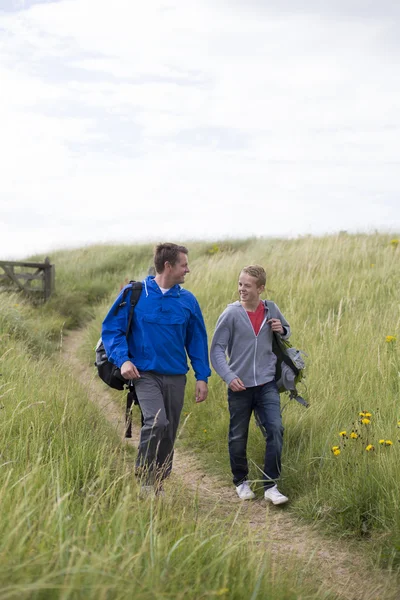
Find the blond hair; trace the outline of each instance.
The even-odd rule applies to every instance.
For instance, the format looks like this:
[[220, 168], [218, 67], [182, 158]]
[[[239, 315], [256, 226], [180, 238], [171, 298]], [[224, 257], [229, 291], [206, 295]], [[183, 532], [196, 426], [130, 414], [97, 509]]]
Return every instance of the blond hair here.
[[244, 267], [241, 271], [241, 273], [245, 273], [257, 279], [257, 287], [265, 286], [266, 282], [266, 272], [262, 266], [258, 265], [251, 265]]

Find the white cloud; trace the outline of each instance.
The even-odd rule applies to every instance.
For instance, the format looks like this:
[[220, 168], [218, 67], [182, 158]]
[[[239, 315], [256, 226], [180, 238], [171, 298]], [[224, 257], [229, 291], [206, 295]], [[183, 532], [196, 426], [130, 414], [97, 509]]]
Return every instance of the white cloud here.
[[398, 70], [398, 47], [386, 43], [394, 25], [383, 11], [370, 20], [354, 12], [351, 20], [332, 14], [305, 13], [297, 9], [279, 15], [255, 3], [231, 5], [191, 0], [156, 1], [122, 0], [63, 0], [56, 3], [35, 4], [28, 10], [4, 14], [0, 38], [4, 51], [0, 57], [0, 75], [4, 92], [0, 98], [1, 162], [0, 254], [23, 254], [43, 248], [89, 242], [123, 239], [279, 234], [286, 235], [381, 227], [400, 228], [400, 210], [398, 177], [400, 81], [392, 75]]

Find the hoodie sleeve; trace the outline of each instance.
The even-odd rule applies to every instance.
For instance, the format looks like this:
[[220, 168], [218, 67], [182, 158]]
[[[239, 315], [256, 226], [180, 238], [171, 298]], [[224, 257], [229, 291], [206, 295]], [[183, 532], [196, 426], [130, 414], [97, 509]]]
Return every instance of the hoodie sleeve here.
[[[126, 331], [128, 322], [130, 303], [130, 295], [129, 291], [123, 299], [124, 291], [123, 289], [109, 311], [102, 324], [102, 338], [106, 353], [109, 361], [120, 368], [124, 362], [131, 360], [129, 356], [126, 335]], [[120, 308], [119, 305], [123, 302], [126, 302]]]
[[186, 338], [185, 347], [195, 374], [196, 380], [207, 382], [211, 374], [208, 355], [208, 349], [207, 334], [203, 318], [200, 307], [196, 299], [194, 297], [194, 306], [188, 325], [186, 333]]
[[230, 368], [226, 359], [226, 351], [229, 344], [232, 333], [232, 320], [229, 311], [225, 310], [220, 316], [217, 322], [211, 346], [210, 355], [212, 366], [220, 377], [229, 385], [237, 376]]

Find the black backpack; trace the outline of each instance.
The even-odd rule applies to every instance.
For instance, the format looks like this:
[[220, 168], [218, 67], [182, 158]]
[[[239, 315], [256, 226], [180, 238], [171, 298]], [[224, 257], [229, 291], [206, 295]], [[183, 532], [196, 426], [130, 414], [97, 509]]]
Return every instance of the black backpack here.
[[[102, 339], [100, 338], [96, 347], [96, 358], [94, 363], [97, 368], [99, 377], [109, 386], [114, 389], [123, 390], [125, 386], [129, 387], [129, 381], [122, 377], [120, 369], [111, 363], [108, 359]], [[121, 301], [116, 308], [114, 314], [116, 316], [121, 308], [126, 305], [126, 297], [131, 289], [130, 306], [126, 336], [128, 338], [133, 316], [134, 308], [139, 300], [142, 289], [142, 282], [134, 281], [130, 281], [130, 287], [127, 286], [124, 291]]]
[[[97, 368], [99, 377], [108, 385], [114, 389], [123, 390], [126, 386], [128, 389], [125, 419], [125, 438], [132, 438], [132, 405], [139, 405], [137, 397], [133, 383], [123, 378], [119, 368], [109, 362], [101, 337], [96, 347], [96, 359], [94, 364]], [[116, 308], [114, 314], [117, 315], [120, 308], [126, 305], [126, 297], [130, 289], [132, 290], [130, 301], [130, 306], [126, 336], [128, 337], [132, 321], [134, 309], [140, 297], [142, 289], [142, 282], [130, 281], [131, 287], [127, 287], [124, 291], [120, 304]], [[141, 417], [143, 427], [143, 414]]]

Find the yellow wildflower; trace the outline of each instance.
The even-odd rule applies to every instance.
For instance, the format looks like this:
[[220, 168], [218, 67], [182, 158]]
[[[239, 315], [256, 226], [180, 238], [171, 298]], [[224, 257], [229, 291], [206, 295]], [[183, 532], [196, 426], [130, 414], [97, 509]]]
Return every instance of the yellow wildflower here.
[[351, 440], [352, 439], [356, 439], [358, 438], [358, 434], [356, 432], [352, 431], [350, 435]]
[[385, 445], [385, 440], [384, 439], [380, 439], [379, 442], [379, 444], [383, 445], [384, 443]]
[[387, 335], [385, 339], [387, 343], [392, 343], [396, 342], [396, 336], [391, 335]]
[[334, 455], [336, 456], [340, 455], [341, 452], [340, 449], [335, 449], [333, 452]]
[[398, 427], [400, 427], [400, 421], [398, 421], [397, 424]]
[[398, 244], [399, 246], [400, 240], [398, 239], [393, 239], [390, 241], [390, 245], [394, 248], [397, 248]]
[[207, 429], [203, 429], [203, 432], [206, 433], [207, 431]]
[[374, 446], [371, 444], [369, 444], [365, 449], [367, 452], [375, 450]]
[[386, 440], [385, 443], [386, 446], [391, 446], [393, 444], [391, 440]]
[[214, 243], [212, 247], [207, 250], [207, 253], [211, 255], [218, 253], [220, 250], [219, 246], [218, 245]]
[[371, 423], [371, 420], [367, 418], [362, 418], [361, 421], [362, 424], [367, 425]]
[[375, 267], [375, 264], [373, 263], [372, 262], [370, 266], [372, 267]]
[[369, 418], [373, 415], [369, 412], [364, 412], [364, 416], [367, 418]]
[[341, 437], [345, 437], [347, 434], [346, 430], [344, 430], [339, 433], [339, 434]]
[[332, 446], [331, 450], [333, 451], [331, 452], [336, 452], [334, 451], [339, 450], [339, 446]]

